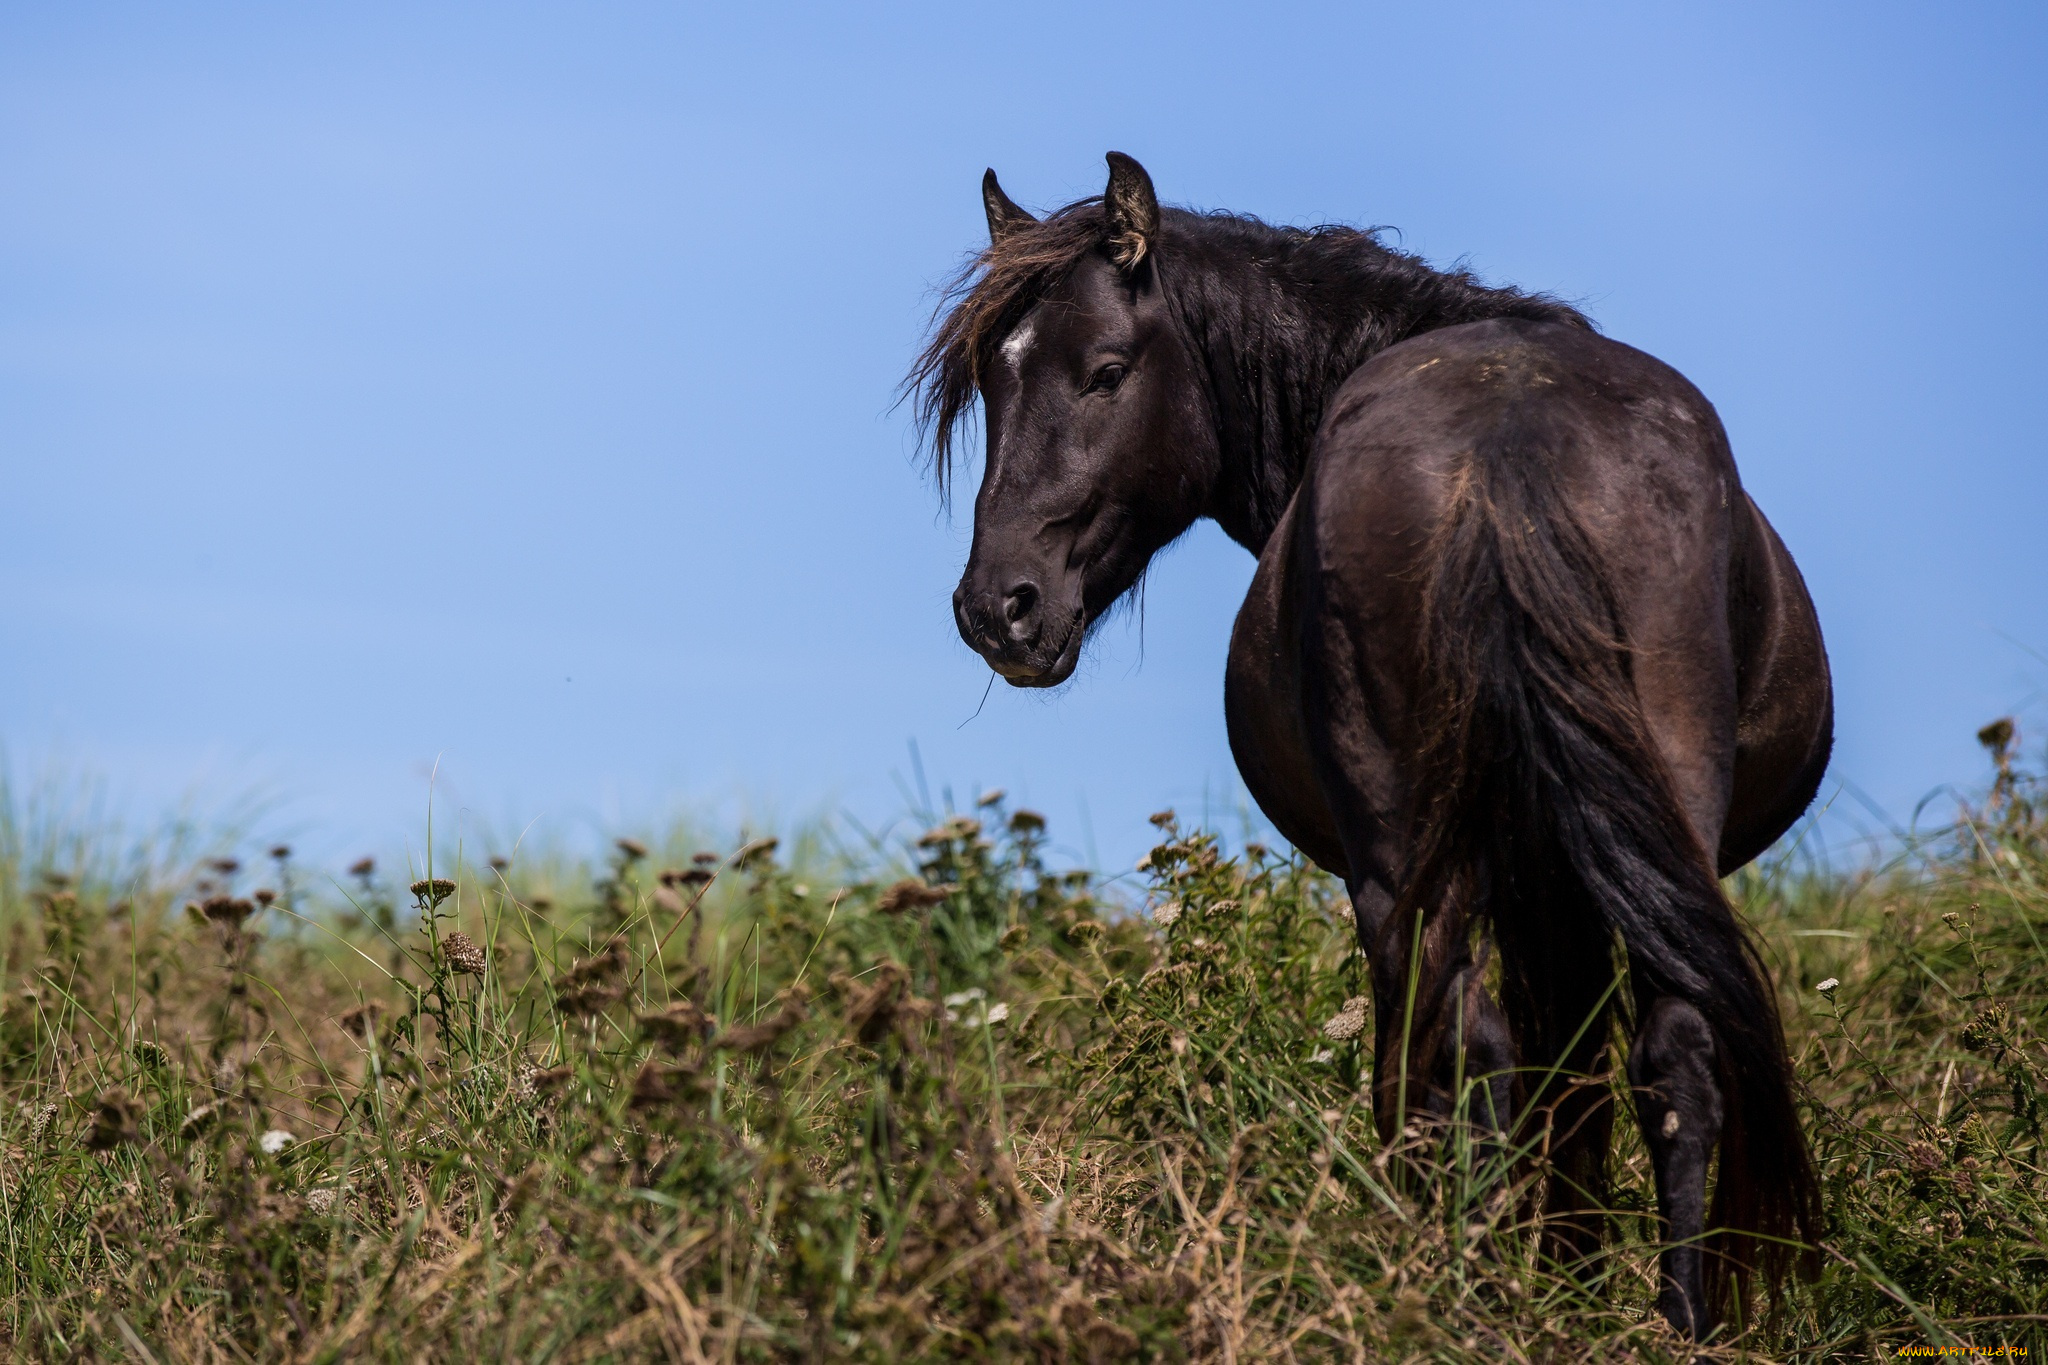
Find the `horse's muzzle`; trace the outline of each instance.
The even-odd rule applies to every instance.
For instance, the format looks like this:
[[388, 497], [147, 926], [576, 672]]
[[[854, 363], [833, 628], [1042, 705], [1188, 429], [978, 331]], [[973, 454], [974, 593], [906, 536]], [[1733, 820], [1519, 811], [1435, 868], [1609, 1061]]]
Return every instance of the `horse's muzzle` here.
[[1047, 612], [1045, 595], [1037, 582], [1025, 577], [1003, 584], [1000, 590], [972, 585], [965, 576], [953, 595], [956, 624], [963, 641], [980, 654], [993, 670], [1015, 686], [1053, 686], [1071, 674], [1079, 651], [1078, 613]]

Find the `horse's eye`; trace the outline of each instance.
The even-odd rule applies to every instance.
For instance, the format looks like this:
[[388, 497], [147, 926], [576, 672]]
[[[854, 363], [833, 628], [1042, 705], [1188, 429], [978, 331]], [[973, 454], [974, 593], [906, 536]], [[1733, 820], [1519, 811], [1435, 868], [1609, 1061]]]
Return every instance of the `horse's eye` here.
[[1091, 393], [1114, 393], [1124, 380], [1128, 372], [1127, 366], [1119, 363], [1111, 363], [1100, 368], [1095, 372], [1084, 392]]

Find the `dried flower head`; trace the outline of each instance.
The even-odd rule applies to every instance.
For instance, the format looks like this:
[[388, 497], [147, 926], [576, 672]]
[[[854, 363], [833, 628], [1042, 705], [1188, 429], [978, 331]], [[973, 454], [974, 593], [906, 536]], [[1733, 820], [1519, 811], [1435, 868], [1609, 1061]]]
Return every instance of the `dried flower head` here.
[[630, 1094], [630, 1106], [635, 1109], [655, 1109], [671, 1104], [686, 1093], [703, 1090], [703, 1079], [700, 1069], [693, 1063], [672, 1063], [649, 1058], [637, 1073]]
[[281, 862], [288, 860], [291, 856], [292, 850], [288, 845], [279, 844], [272, 847], [269, 851], [269, 856], [274, 860]]
[[97, 1100], [93, 1123], [85, 1142], [87, 1149], [95, 1151], [106, 1151], [139, 1138], [139, 1133], [134, 1102], [124, 1089], [116, 1087], [103, 1091]]
[[628, 837], [615, 840], [615, 847], [627, 863], [637, 862], [646, 858], [649, 852], [648, 847], [640, 841]]
[[664, 884], [654, 888], [651, 898], [656, 906], [669, 914], [679, 916], [687, 913], [688, 907], [681, 897], [671, 886]]
[[777, 994], [776, 1001], [779, 1007], [776, 1013], [754, 1024], [735, 1026], [713, 1039], [710, 1045], [711, 1049], [741, 1052], [759, 1051], [771, 1046], [784, 1035], [809, 1017], [806, 1003], [809, 996], [808, 988], [799, 983]]
[[954, 884], [931, 885], [914, 878], [905, 878], [888, 887], [877, 900], [877, 908], [884, 913], [899, 914], [912, 909], [926, 908], [940, 904], [960, 889]]
[[374, 1030], [378, 1019], [384, 1008], [380, 1002], [371, 1000], [357, 1005], [341, 1014], [336, 1021], [338, 1026], [346, 1032], [359, 1037], [365, 1037]]
[[706, 867], [717, 864], [722, 861], [721, 855], [712, 851], [700, 851], [692, 855], [692, 863], [700, 867]]
[[529, 1067], [521, 1076], [532, 1092], [539, 1095], [552, 1095], [573, 1080], [575, 1073], [573, 1066], [563, 1065], [552, 1068], [538, 1069]]
[[892, 1030], [908, 1048], [920, 1045], [914, 1025], [938, 1012], [935, 1003], [908, 994], [909, 972], [903, 965], [889, 958], [879, 961], [865, 984], [841, 974], [834, 976], [834, 983], [847, 999], [845, 1016], [857, 1040], [871, 1047], [878, 1044]]
[[491, 855], [487, 861], [488, 865], [493, 871], [502, 872], [511, 867], [511, 859], [504, 855]]
[[1166, 829], [1172, 826], [1176, 821], [1176, 814], [1170, 807], [1154, 813], [1148, 817], [1148, 822], [1161, 829]]
[[450, 968], [458, 974], [477, 976], [484, 975], [487, 965], [487, 957], [484, 949], [469, 936], [459, 931], [454, 931], [442, 938], [441, 945], [444, 958]]
[[779, 837], [769, 836], [744, 844], [734, 855], [733, 862], [736, 867], [747, 869], [771, 861], [779, 845]]
[[2010, 1048], [2015, 1022], [2012, 1011], [2002, 1002], [1993, 1002], [1983, 1007], [1961, 1031], [1960, 1040], [1965, 1048], [1974, 1053], [1992, 1053], [1996, 1061]]
[[565, 1013], [582, 1016], [597, 1014], [619, 999], [625, 991], [620, 978], [628, 965], [625, 945], [615, 939], [600, 953], [588, 959], [579, 961], [558, 982], [556, 1005]]
[[422, 909], [430, 909], [437, 906], [456, 892], [456, 882], [443, 878], [429, 878], [412, 882], [408, 889]]
[[673, 1047], [680, 1047], [708, 1036], [717, 1026], [717, 1018], [699, 1007], [694, 1001], [684, 998], [675, 1001], [662, 1010], [638, 1015], [636, 1021], [643, 1033], [666, 1042]]
[[1325, 1023], [1322, 1030], [1324, 1036], [1334, 1041], [1348, 1040], [1358, 1036], [1365, 1027], [1368, 998], [1364, 996], [1355, 996], [1346, 1000], [1338, 1013]]
[[196, 1137], [215, 1121], [226, 1108], [226, 1100], [218, 1100], [196, 1106], [190, 1110], [180, 1124], [179, 1133], [181, 1138], [188, 1140]]
[[977, 800], [977, 806], [984, 809], [1000, 804], [1006, 796], [1004, 789], [996, 788], [982, 794]]
[[359, 879], [367, 879], [374, 875], [376, 864], [374, 858], [366, 856], [357, 860], [349, 866], [347, 870], [348, 874]]
[[328, 1215], [334, 1212], [338, 1204], [341, 1191], [338, 1186], [320, 1186], [307, 1191], [303, 1197], [304, 1204], [308, 1211], [318, 1215]]
[[1244, 844], [1244, 854], [1247, 859], [1256, 862], [1261, 862], [1269, 855], [1270, 851], [1268, 847], [1260, 842], [1252, 841]]
[[47, 1101], [37, 1108], [30, 1121], [28, 1133], [28, 1146], [33, 1149], [42, 1143], [59, 1111], [59, 1105], [54, 1101]]
[[1040, 833], [1046, 828], [1047, 822], [1044, 816], [1037, 812], [1027, 809], [1020, 809], [1012, 813], [1007, 826], [1013, 833], [1022, 836], [1032, 835]]
[[130, 1053], [139, 1065], [152, 1071], [167, 1069], [172, 1061], [170, 1054], [159, 1044], [149, 1039], [140, 1039], [131, 1045]]
[[2016, 725], [2013, 717], [2002, 717], [1988, 724], [1977, 732], [1978, 742], [1998, 759], [2002, 759], [2016, 735]]
[[232, 877], [239, 872], [241, 865], [238, 859], [231, 857], [224, 857], [211, 860], [207, 865], [217, 874], [223, 877]]
[[278, 893], [273, 889], [265, 887], [256, 889], [252, 894], [253, 900], [260, 906], [267, 908], [274, 904], [278, 898]]
[[1005, 930], [999, 940], [999, 947], [1005, 951], [1014, 951], [1024, 946], [1029, 941], [1029, 928], [1022, 924], [1014, 924]]
[[230, 927], [238, 926], [254, 913], [255, 905], [250, 900], [222, 895], [208, 897], [199, 907], [203, 918], [211, 922]]

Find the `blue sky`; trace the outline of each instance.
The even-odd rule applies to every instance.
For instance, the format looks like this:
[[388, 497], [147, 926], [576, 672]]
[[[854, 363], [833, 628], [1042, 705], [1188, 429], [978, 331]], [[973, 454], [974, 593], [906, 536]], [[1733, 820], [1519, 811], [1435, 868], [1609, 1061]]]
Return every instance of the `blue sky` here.
[[1293, 222], [1391, 224], [1407, 249], [1581, 301], [1609, 333], [1678, 365], [1719, 406], [1747, 483], [1794, 551], [1819, 603], [1840, 690], [1836, 777], [1898, 821], [1940, 784], [1980, 778], [1974, 728], [2000, 713], [2048, 714], [2048, 610], [2039, 545], [2048, 489], [2038, 371], [2048, 202], [2048, 18], [2038, 6], [900, 6], [142, 5], [38, 3], [0, 9], [0, 736], [14, 773], [98, 773], [133, 808], [268, 792], [275, 824], [331, 858], [416, 837], [437, 761], [441, 804], [485, 829], [628, 830], [679, 808], [760, 822], [846, 809], [875, 824], [902, 811], [914, 740], [932, 792], [999, 785], [1050, 814], [1072, 848], [1126, 866], [1161, 804], [1233, 821], [1242, 800], [1221, 724], [1221, 661], [1251, 560], [1205, 525], [1152, 576], [1143, 622], [1111, 627], [1073, 685], [1053, 697], [996, 688], [954, 635], [947, 604], [970, 527], [939, 512], [893, 397], [942, 281], [983, 233], [976, 183], [986, 164], [1034, 208], [1100, 191], [1107, 148], [1138, 155], [1167, 200]]

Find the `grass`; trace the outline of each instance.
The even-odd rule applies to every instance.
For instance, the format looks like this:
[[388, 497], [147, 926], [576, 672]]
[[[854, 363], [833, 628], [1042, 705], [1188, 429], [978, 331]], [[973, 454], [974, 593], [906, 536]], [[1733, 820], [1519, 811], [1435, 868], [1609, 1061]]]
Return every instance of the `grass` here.
[[[1541, 1173], [1459, 1130], [1386, 1151], [1372, 1134], [1360, 1017], [1367, 986], [1342, 897], [1326, 878], [1255, 844], [1236, 856], [1162, 812], [1142, 906], [1044, 860], [1044, 821], [996, 801], [902, 844], [852, 856], [758, 841], [712, 855], [622, 841], [604, 866], [440, 866], [403, 887], [364, 867], [321, 894], [284, 852], [252, 869], [196, 858], [189, 840], [129, 852], [11, 814], [0, 828], [0, 1342], [17, 1358], [157, 1360], [1680, 1360], [1694, 1357], [1656, 1318], [1651, 1180], [1631, 1123], [1618, 1125], [1612, 1255], [1580, 1281], [1539, 1261], [1527, 1187]], [[2048, 1347], [2048, 1215], [2040, 1169], [2048, 972], [2048, 818], [2005, 733], [1986, 732], [2000, 766], [1981, 807], [1887, 866], [1848, 876], [1782, 858], [1730, 882], [1772, 960], [1824, 1177], [1830, 1230], [1821, 1277], [1706, 1348], [1708, 1359], [1866, 1360], [1942, 1345]]]

